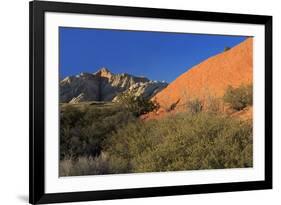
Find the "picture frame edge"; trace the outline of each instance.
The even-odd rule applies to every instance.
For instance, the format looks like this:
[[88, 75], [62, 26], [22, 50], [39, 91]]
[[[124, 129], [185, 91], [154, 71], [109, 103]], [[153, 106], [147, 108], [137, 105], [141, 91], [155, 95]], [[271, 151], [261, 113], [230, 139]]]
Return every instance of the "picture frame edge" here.
[[[85, 201], [115, 199], [134, 198], [160, 196], [169, 196], [187, 194], [199, 194], [238, 191], [246, 191], [266, 189], [272, 189], [273, 185], [272, 166], [273, 166], [272, 159], [272, 26], [273, 16], [245, 14], [219, 13], [215, 12], [194, 11], [148, 8], [116, 6], [100, 5], [73, 3], [58, 2], [38, 1], [30, 1], [29, 4], [29, 95], [29, 203], [34, 204], [56, 203], [65, 202]], [[176, 12], [194, 14], [214, 15], [215, 19], [222, 15], [226, 15], [230, 16], [225, 20], [229, 20], [233, 17], [240, 22], [242, 18], [238, 18], [239, 16], [244, 17], [250, 17], [249, 21], [257, 22], [265, 26], [265, 93], [265, 137], [265, 181], [235, 182], [212, 184], [205, 184], [176, 186], [160, 187], [156, 187], [99, 191], [74, 192], [58, 193], [51, 194], [45, 193], [45, 189], [44, 140], [44, 106], [45, 108], [44, 98], [44, 13], [48, 11], [58, 11], [61, 9], [55, 9], [57, 5], [67, 5], [66, 11], [73, 4], [82, 6], [91, 5], [91, 9], [97, 6], [103, 6], [99, 8], [117, 9], [118, 8], [148, 11], [155, 11], [158, 16], [164, 11], [170, 11], [170, 15]], [[178, 18], [186, 17], [182, 13]], [[235, 21], [226, 21], [230, 23]], [[109, 193], [112, 197], [108, 197]], [[225, 189], [226, 185], [229, 188]], [[150, 190], [151, 193], [146, 193]]]

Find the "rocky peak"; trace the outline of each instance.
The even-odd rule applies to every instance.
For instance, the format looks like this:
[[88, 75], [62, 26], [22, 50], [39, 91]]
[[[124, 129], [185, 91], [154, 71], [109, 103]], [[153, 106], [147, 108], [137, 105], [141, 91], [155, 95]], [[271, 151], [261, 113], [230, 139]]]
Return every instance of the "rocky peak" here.
[[167, 86], [167, 83], [160, 82], [156, 81], [152, 81], [144, 77], [139, 77], [131, 75], [126, 73], [114, 74], [110, 72], [107, 68], [100, 68], [97, 72], [93, 73], [80, 73], [79, 75], [67, 77], [60, 82], [60, 102], [64, 102], [77, 103], [84, 101], [111, 101], [119, 94], [123, 92], [131, 92], [137, 95], [137, 96], [142, 95], [146, 98], [149, 98], [153, 96], [158, 92]]
[[104, 67], [98, 70], [98, 71], [94, 73], [94, 75], [107, 78], [111, 78], [113, 74], [110, 72], [111, 71], [106, 68]]

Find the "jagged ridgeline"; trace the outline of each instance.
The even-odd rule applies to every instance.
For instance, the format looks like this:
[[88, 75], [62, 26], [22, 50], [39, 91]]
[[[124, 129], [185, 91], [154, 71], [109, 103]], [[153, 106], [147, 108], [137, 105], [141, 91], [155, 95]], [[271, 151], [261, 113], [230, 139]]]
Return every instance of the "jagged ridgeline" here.
[[102, 68], [94, 73], [81, 73], [75, 76], [69, 76], [65, 78], [59, 83], [60, 89], [60, 103], [76, 103], [88, 101], [117, 101], [118, 95], [125, 92], [129, 92], [136, 96], [141, 96], [144, 98], [149, 99], [155, 95], [163, 89], [168, 85], [165, 81], [152, 81], [145, 77], [137, 77], [126, 73], [116, 74], [111, 72], [106, 68]]

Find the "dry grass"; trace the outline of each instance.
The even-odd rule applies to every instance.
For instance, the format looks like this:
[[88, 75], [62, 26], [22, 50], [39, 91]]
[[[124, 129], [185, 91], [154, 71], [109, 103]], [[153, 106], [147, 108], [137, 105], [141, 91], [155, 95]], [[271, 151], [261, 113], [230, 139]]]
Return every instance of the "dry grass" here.
[[101, 153], [98, 157], [80, 157], [76, 159], [74, 159], [70, 158], [61, 160], [59, 166], [59, 175], [62, 176], [75, 176], [88, 175], [92, 175], [107, 174], [109, 169], [108, 157], [105, 153]]

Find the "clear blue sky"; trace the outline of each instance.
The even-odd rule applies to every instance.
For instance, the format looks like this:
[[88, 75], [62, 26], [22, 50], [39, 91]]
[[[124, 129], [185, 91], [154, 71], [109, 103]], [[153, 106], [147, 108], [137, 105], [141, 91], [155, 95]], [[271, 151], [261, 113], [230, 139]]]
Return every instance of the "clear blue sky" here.
[[59, 29], [60, 45], [60, 78], [85, 72], [94, 73], [101, 67], [105, 67], [114, 73], [127, 73], [138, 76], [145, 76], [152, 80], [163, 80], [170, 82], [189, 69], [193, 66], [210, 57], [223, 51], [225, 47], [233, 47], [246, 39], [246, 37], [238, 36], [208, 35], [155, 32], [109, 30], [77, 28], [70, 28], [62, 27]]

